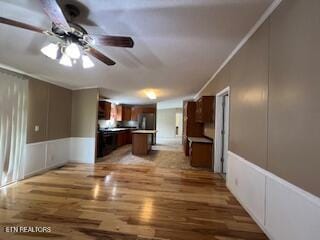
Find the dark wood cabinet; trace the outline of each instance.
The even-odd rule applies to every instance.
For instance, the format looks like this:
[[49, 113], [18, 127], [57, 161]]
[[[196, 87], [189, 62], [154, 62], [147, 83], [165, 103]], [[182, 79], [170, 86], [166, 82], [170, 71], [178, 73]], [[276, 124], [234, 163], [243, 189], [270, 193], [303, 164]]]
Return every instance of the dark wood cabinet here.
[[215, 109], [215, 97], [213, 96], [202, 96], [196, 103], [196, 122], [205, 123], [213, 123], [214, 121], [214, 117], [213, 117]]
[[127, 131], [126, 138], [126, 144], [132, 144], [132, 132], [131, 131]]
[[111, 104], [111, 108], [110, 119], [115, 120], [117, 119], [117, 105], [113, 104]]
[[155, 113], [156, 112], [156, 108], [152, 107], [143, 107], [142, 109], [142, 113]]
[[117, 105], [116, 107], [117, 111], [116, 120], [119, 121], [130, 121], [131, 119], [131, 108], [130, 106], [122, 105]]
[[122, 114], [123, 116], [123, 106], [121, 105], [117, 105], [116, 108], [116, 120], [118, 121], [122, 121], [122, 116], [123, 118]]
[[194, 167], [207, 168], [211, 169], [213, 160], [212, 159], [212, 154], [213, 150], [212, 147], [213, 147], [212, 143], [206, 143], [190, 142], [189, 145], [189, 151], [190, 165]]
[[117, 146], [119, 147], [125, 145], [127, 140], [126, 137], [126, 132], [124, 131], [119, 131], [117, 134]]
[[148, 113], [156, 113], [156, 108], [154, 107], [135, 106], [134, 105], [131, 109], [131, 120], [134, 121], [138, 121], [138, 118], [139, 114]]
[[133, 137], [132, 144], [132, 154], [135, 155], [146, 155], [150, 152], [152, 144], [152, 134], [133, 133], [132, 136]]
[[196, 122], [196, 102], [189, 101], [185, 101], [184, 103], [183, 110], [183, 144], [185, 155], [188, 156], [189, 154], [189, 148], [188, 137], [202, 137], [203, 135], [203, 124], [198, 122]]
[[99, 101], [98, 110], [98, 119], [99, 119], [109, 120], [110, 119], [111, 111], [111, 103], [109, 102], [103, 101]]
[[117, 132], [117, 147], [120, 147], [127, 144], [131, 144], [132, 142], [132, 135], [131, 130], [125, 130]]
[[131, 120], [134, 121], [138, 121], [138, 116], [141, 112], [142, 114], [142, 109], [139, 107], [132, 107], [131, 112]]
[[124, 106], [124, 110], [123, 121], [130, 121], [131, 119], [131, 107], [129, 106]]

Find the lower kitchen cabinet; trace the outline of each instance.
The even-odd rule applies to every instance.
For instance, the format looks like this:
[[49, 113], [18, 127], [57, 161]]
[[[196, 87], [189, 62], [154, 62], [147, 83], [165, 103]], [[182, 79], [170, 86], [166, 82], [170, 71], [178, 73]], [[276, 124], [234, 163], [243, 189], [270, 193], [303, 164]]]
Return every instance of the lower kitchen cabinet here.
[[132, 142], [132, 135], [131, 130], [123, 130], [119, 131], [99, 131], [96, 136], [97, 141], [96, 142], [96, 147], [97, 157], [103, 157], [111, 152], [118, 147], [120, 147], [127, 144], [131, 144]]
[[127, 144], [131, 144], [132, 142], [132, 135], [130, 130], [127, 130], [123, 131], [119, 131], [117, 134], [117, 146], [119, 147]]
[[197, 141], [191, 140], [191, 142], [189, 137], [189, 157], [191, 166], [194, 167], [207, 168], [211, 169], [213, 165], [213, 143], [209, 141], [211, 140], [203, 141]]

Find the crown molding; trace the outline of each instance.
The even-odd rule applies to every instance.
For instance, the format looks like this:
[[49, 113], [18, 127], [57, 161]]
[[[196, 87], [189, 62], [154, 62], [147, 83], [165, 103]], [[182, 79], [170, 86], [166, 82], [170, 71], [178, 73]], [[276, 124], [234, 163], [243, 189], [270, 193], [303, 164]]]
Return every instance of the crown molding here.
[[282, 1], [283, 0], [274, 0], [261, 16], [258, 20], [244, 37], [235, 48], [229, 55], [218, 69], [212, 76], [197, 93], [197, 94], [192, 98], [197, 99], [199, 98], [201, 93], [214, 79], [217, 75], [229, 62], [234, 56], [242, 47], [251, 37], [265, 21], [273, 12], [279, 5]]

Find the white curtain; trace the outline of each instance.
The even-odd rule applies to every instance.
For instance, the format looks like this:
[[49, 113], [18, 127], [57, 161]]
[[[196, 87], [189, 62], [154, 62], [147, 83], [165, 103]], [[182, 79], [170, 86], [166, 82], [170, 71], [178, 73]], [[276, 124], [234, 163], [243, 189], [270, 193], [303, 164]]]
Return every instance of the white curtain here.
[[22, 75], [0, 69], [0, 187], [16, 181], [22, 177], [23, 167], [23, 160], [26, 143], [27, 115], [27, 81]]

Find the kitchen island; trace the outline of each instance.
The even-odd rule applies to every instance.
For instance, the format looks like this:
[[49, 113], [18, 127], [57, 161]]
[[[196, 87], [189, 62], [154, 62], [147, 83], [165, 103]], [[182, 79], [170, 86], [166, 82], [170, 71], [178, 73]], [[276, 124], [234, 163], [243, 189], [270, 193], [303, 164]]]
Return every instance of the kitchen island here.
[[132, 131], [132, 154], [135, 155], [146, 155], [150, 152], [153, 141], [153, 137], [156, 133], [158, 131], [154, 130], [135, 130], [137, 131]]

